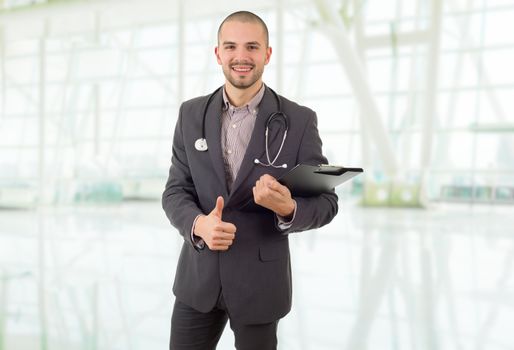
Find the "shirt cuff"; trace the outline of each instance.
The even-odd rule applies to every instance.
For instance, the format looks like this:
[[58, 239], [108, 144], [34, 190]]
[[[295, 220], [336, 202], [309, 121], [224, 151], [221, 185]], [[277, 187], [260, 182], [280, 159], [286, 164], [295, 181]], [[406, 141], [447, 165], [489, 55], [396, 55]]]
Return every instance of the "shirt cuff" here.
[[205, 245], [205, 243], [202, 238], [198, 237], [199, 236], [194, 235], [194, 229], [197, 221], [200, 216], [202, 216], [202, 214], [198, 214], [200, 215], [197, 215], [193, 222], [191, 230], [190, 238], [191, 236], [191, 241], [194, 247], [200, 249], [204, 249]]
[[291, 220], [287, 221], [285, 220], [287, 219], [277, 214], [276, 215], [278, 222], [278, 227], [282, 230], [286, 230], [290, 228], [291, 227], [296, 216], [297, 204], [295, 200], [293, 200], [294, 204], [294, 209], [293, 214]]

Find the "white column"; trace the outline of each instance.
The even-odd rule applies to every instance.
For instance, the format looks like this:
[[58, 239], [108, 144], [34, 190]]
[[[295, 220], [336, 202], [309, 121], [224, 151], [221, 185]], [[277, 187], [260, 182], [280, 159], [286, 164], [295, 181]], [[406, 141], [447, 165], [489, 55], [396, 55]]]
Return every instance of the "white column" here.
[[2, 269], [0, 272], [0, 350], [6, 349], [5, 346], [5, 341], [7, 334], [6, 329], [7, 321], [6, 323], [7, 315], [7, 293], [8, 277], [6, 272]]
[[432, 147], [434, 124], [436, 120], [437, 92], [438, 83], [439, 63], [441, 21], [442, 5], [441, 0], [434, 0], [430, 2], [431, 4], [431, 27], [429, 43], [429, 52], [427, 73], [426, 80], [426, 95], [424, 113], [422, 124], [421, 165], [421, 199], [425, 201], [427, 177], [431, 159]]
[[6, 105], [6, 80], [5, 57], [5, 35], [4, 28], [0, 25], [0, 76], [1, 74], [0, 81], [0, 89], [1, 93], [0, 100], [1, 98], [0, 105], [1, 106], [0, 113], [0, 118], [5, 117]]
[[389, 135], [382, 122], [376, 101], [375, 100], [358, 56], [352, 46], [345, 27], [341, 20], [337, 15], [337, 11], [329, 6], [326, 0], [315, 0], [319, 11], [324, 22], [320, 27], [325, 33], [332, 43], [346, 72], [348, 78], [353, 88], [355, 96], [358, 101], [360, 109], [362, 121], [362, 125], [368, 129], [370, 138], [374, 142], [381, 159], [383, 160], [384, 171], [389, 177], [394, 178], [398, 168], [397, 161]]
[[46, 274], [45, 233], [44, 235], [45, 227], [43, 205], [47, 203], [48, 195], [49, 191], [45, 188], [46, 173], [45, 169], [46, 139], [46, 134], [45, 130], [46, 124], [45, 84], [46, 76], [46, 40], [49, 30], [49, 20], [45, 19], [43, 26], [43, 30], [39, 42], [39, 85], [38, 89], [39, 113], [39, 162], [38, 177], [39, 175], [38, 197], [39, 205], [37, 217], [38, 221], [38, 274], [37, 278], [38, 284], [37, 292], [38, 298], [38, 309], [40, 332], [40, 350], [48, 350], [47, 319], [46, 290]]
[[284, 89], [283, 83], [284, 69], [284, 57], [283, 53], [285, 49], [284, 44], [284, 0], [277, 0], [276, 15], [276, 24], [277, 32], [276, 36], [277, 40], [276, 44], [275, 59], [277, 64], [276, 77], [276, 88], [279, 93], [285, 94]]
[[181, 104], [184, 99], [184, 95], [185, 67], [185, 19], [184, 0], [177, 0], [178, 8], [178, 48], [177, 52], [178, 56], [178, 68], [177, 75], [178, 73], [177, 90], [177, 101], [179, 105]]
[[[366, 74], [364, 44], [365, 36], [362, 13], [363, 14], [361, 0], [353, 0], [353, 5], [355, 13], [354, 18], [354, 31], [356, 50], [358, 58], [363, 65], [363, 73]], [[362, 167], [365, 169], [371, 169], [372, 165], [371, 157], [370, 136], [366, 126], [361, 118], [360, 123], [360, 127], [362, 158]], [[366, 179], [371, 179], [374, 173], [370, 172], [365, 172], [364, 175]], [[358, 116], [362, 114], [360, 110], [356, 112]]]
[[[99, 158], [100, 154], [100, 142], [101, 138], [100, 121], [100, 85], [97, 81], [93, 85], [93, 89], [92, 93], [93, 95], [94, 131], [94, 156]], [[101, 31], [101, 14], [97, 11], [94, 15], [95, 30], [94, 35], [94, 41], [96, 46], [100, 47], [101, 43], [100, 35]]]
[[49, 26], [48, 20], [45, 20], [43, 26], [43, 31], [39, 40], [39, 61], [38, 74], [39, 72], [38, 81], [38, 200], [39, 204], [47, 203], [48, 195], [48, 190], [45, 185], [46, 175], [45, 169], [46, 141], [46, 134], [45, 130], [46, 126], [46, 92], [45, 88], [46, 72], [46, 38], [48, 34]]

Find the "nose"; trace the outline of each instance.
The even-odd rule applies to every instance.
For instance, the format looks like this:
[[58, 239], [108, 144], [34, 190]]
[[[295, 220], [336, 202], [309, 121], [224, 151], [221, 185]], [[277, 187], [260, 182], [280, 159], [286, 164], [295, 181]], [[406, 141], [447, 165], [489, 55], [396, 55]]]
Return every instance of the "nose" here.
[[236, 49], [234, 59], [238, 62], [248, 62], [249, 60], [248, 50], [245, 47], [241, 46]]

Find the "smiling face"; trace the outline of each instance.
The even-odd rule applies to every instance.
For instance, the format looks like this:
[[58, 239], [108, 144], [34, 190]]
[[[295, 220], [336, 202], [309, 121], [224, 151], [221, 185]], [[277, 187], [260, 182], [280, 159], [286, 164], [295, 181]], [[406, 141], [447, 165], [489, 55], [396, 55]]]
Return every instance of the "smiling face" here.
[[215, 48], [215, 52], [218, 62], [222, 67], [227, 83], [238, 89], [247, 89], [261, 83], [264, 66], [268, 64], [271, 54], [271, 47], [267, 47], [267, 39], [263, 28], [259, 23], [253, 22], [244, 22], [234, 20], [225, 22], [220, 30], [218, 41], [219, 46]]

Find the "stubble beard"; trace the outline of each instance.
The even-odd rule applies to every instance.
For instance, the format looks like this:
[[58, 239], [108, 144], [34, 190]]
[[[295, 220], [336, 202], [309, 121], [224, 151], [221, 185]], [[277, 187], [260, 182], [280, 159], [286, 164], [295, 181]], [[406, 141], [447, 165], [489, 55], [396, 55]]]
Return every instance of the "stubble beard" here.
[[258, 69], [255, 65], [252, 70], [252, 74], [242, 79], [236, 78], [232, 75], [234, 72], [230, 66], [223, 68], [223, 72], [228, 82], [235, 87], [239, 89], [247, 89], [254, 85], [262, 76], [263, 72], [263, 68]]

